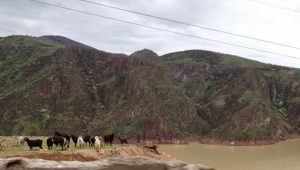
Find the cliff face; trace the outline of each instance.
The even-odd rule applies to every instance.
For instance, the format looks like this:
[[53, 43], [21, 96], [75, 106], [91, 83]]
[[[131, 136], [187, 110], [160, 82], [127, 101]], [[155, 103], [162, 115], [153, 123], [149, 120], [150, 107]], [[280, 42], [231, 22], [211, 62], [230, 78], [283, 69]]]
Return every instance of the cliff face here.
[[42, 135], [51, 134], [56, 130], [64, 129], [65, 133], [89, 133], [102, 135], [113, 132], [124, 136], [159, 140], [179, 138], [193, 136], [208, 136], [212, 138], [232, 140], [267, 139], [279, 139], [297, 131], [300, 124], [300, 70], [268, 65], [232, 56], [204, 51], [188, 51], [169, 54], [161, 57], [149, 50], [138, 51], [129, 56], [121, 54], [114, 54], [96, 50], [81, 44], [77, 45], [74, 41], [57, 39], [40, 38], [21, 36], [5, 37], [0, 43], [0, 135], [9, 135], [13, 134]]

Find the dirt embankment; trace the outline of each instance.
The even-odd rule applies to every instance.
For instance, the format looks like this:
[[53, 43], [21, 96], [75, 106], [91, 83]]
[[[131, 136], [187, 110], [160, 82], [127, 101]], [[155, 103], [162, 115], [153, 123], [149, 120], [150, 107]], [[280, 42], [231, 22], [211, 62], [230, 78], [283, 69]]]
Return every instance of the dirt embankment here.
[[143, 156], [157, 159], [162, 160], [174, 160], [174, 159], [164, 152], [158, 151], [158, 153], [150, 149], [134, 146], [121, 146], [123, 147], [116, 148], [112, 148], [100, 150], [98, 151], [94, 149], [86, 149], [74, 151], [50, 151], [46, 150], [34, 151], [28, 151], [20, 153], [14, 154], [0, 154], [0, 158], [27, 157], [25, 158], [36, 159], [41, 159], [57, 161], [92, 161], [104, 159], [109, 157], [122, 156]]

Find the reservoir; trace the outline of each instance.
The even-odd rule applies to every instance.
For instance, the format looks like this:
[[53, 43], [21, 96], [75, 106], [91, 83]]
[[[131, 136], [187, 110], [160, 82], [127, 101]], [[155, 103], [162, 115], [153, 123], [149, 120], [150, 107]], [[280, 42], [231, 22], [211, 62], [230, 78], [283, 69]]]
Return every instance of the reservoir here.
[[257, 146], [232, 146], [210, 145], [202, 144], [195, 142], [191, 143], [187, 145], [159, 145], [160, 149], [175, 158], [189, 163], [199, 163], [216, 169], [217, 170], [300, 170], [300, 139], [291, 139], [271, 145]]

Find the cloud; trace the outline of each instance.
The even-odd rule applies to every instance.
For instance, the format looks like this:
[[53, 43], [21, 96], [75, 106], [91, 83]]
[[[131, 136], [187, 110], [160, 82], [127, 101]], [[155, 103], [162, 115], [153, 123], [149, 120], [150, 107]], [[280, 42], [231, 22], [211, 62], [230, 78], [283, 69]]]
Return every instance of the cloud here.
[[[127, 24], [87, 15], [31, 2], [27, 0], [5, 0], [0, 2], [0, 32], [1, 36], [5, 36], [13, 34], [22, 34], [39, 36], [44, 35], [61, 35], [105, 51], [129, 54], [137, 50], [145, 48], [149, 48], [162, 55], [171, 52], [192, 49], [203, 49], [232, 54], [268, 63], [300, 68], [300, 60], [293, 59], [230, 46], [182, 36]], [[300, 46], [300, 34], [297, 33], [300, 29], [300, 14], [267, 6], [249, 1], [230, 0], [226, 1], [218, 0], [203, 0], [199, 1], [189, 0], [177, 0], [176, 3], [172, 0], [97, 0], [93, 1], [163, 17], [182, 21], [201, 26], [209, 27], [268, 40], [296, 46]], [[76, 9], [147, 25], [170, 30], [218, 40], [289, 55], [295, 56], [300, 58], [300, 50], [293, 49], [264, 43], [205, 30], [192, 27], [154, 19], [93, 5], [77, 0], [67, 0], [63, 1], [55, 0], [42, 0], [45, 2], [61, 5]], [[266, 2], [295, 9], [300, 9], [300, 2], [296, 0], [289, 0], [285, 1], [275, 0], [270, 0]]]

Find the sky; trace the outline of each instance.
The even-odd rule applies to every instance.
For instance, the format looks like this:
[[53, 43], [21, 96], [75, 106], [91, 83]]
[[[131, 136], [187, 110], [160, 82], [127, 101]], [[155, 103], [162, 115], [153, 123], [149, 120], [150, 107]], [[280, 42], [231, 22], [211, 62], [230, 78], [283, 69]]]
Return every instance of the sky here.
[[[239, 45], [291, 56], [298, 59], [256, 51], [179, 35], [123, 23], [76, 12], [57, 8], [37, 3], [27, 0], [0, 0], [0, 36], [19, 35], [30, 35], [34, 36], [51, 35], [58, 35], [67, 37], [74, 40], [104, 51], [129, 54], [145, 48], [150, 49], [161, 55], [172, 52], [195, 49], [213, 51], [241, 56], [247, 58], [271, 64], [300, 68], [300, 49], [284, 47], [278, 45], [270, 44], [202, 29], [186, 25], [182, 25], [103, 7], [87, 3], [80, 0], [39, 0], [41, 1], [87, 12], [137, 23], [190, 35], [202, 37]], [[220, 30], [276, 42], [300, 48], [300, 13], [290, 11], [265, 5], [248, 0], [137, 0], [89, 0], [91, 1], [148, 14], [201, 26]], [[300, 0], [260, 0], [260, 1], [300, 11]]]

